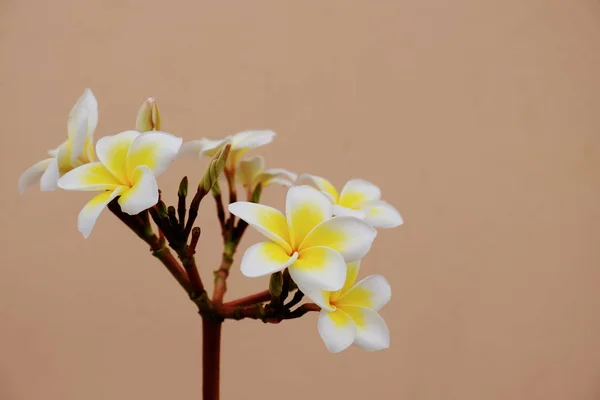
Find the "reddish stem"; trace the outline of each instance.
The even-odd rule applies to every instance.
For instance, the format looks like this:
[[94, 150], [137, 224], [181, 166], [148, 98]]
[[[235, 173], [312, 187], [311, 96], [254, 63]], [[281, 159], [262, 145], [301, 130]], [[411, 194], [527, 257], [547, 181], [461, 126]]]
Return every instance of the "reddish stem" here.
[[221, 332], [222, 322], [213, 320], [206, 317], [202, 317], [202, 334], [203, 370], [203, 381], [202, 386], [203, 396], [203, 400], [219, 400], [220, 396], [220, 358]]
[[212, 302], [216, 307], [220, 307], [223, 303], [223, 299], [227, 288], [226, 283], [229, 274], [229, 270], [233, 262], [232, 256], [235, 251], [235, 248], [230, 246], [225, 249], [222, 255], [222, 261], [219, 269], [215, 271], [215, 286], [214, 286]]
[[264, 291], [260, 292], [228, 302], [223, 304], [223, 307], [236, 307], [252, 305], [268, 301], [271, 299], [271, 296], [268, 289]]
[[266, 317], [266, 313], [264, 307], [258, 304], [244, 307], [227, 307], [223, 306], [219, 308], [218, 312], [220, 317], [226, 319], [230, 319], [239, 320], [247, 318], [254, 319], [262, 319]]

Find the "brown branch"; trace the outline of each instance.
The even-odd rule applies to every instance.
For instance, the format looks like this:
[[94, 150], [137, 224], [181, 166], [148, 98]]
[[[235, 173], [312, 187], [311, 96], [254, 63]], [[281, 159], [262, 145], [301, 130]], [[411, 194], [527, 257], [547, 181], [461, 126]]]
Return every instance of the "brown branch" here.
[[221, 266], [214, 272], [215, 278], [215, 283], [212, 300], [214, 306], [219, 307], [222, 305], [224, 296], [226, 291], [226, 281], [228, 277], [231, 266], [233, 262], [233, 255], [235, 251], [235, 246], [230, 243], [226, 243], [222, 256]]
[[196, 218], [197, 218], [199, 206], [202, 200], [206, 195], [209, 192], [199, 185], [198, 189], [191, 202], [188, 213], [188, 219], [185, 225], [184, 232], [184, 241], [187, 241], [193, 227]]
[[254, 319], [258, 319], [262, 320], [266, 318], [266, 313], [264, 307], [259, 304], [243, 307], [232, 306], [222, 306], [218, 311], [219, 316], [224, 319], [229, 319], [240, 320], [246, 318]]
[[299, 307], [293, 311], [286, 313], [283, 317], [283, 319], [294, 319], [302, 317], [304, 315], [309, 312], [316, 312], [321, 310], [321, 308], [317, 305], [313, 303], [308, 303]]
[[169, 206], [167, 210], [168, 210], [168, 213], [169, 223], [171, 227], [173, 232], [176, 236], [180, 236], [179, 234], [180, 230], [179, 225], [180, 227], [179, 222], [177, 218], [176, 210], [174, 206]]
[[236, 307], [247, 306], [269, 301], [271, 297], [268, 289], [264, 291], [260, 292], [228, 302], [224, 303], [222, 307]]
[[149, 245], [153, 255], [160, 260], [170, 273], [185, 290], [190, 294], [191, 286], [190, 281], [185, 271], [169, 250], [164, 244], [164, 241], [157, 237], [153, 232], [149, 222], [146, 224], [143, 217], [129, 215], [122, 212], [116, 200], [108, 204], [109, 210], [143, 240]]
[[193, 300], [200, 298], [206, 291], [202, 281], [196, 264], [194, 255], [201, 231], [199, 227], [195, 227], [192, 231], [192, 237], [189, 246], [185, 246], [185, 249], [179, 252], [178, 255], [189, 277], [192, 289], [190, 296]]
[[177, 261], [168, 248], [164, 246], [161, 247], [157, 237], [156, 242], [158, 246], [151, 245], [152, 251], [154, 256], [158, 258], [172, 275], [178, 282], [186, 291], [187, 293], [191, 293], [191, 286], [190, 281], [185, 271]]
[[202, 354], [203, 359], [202, 366], [202, 374], [203, 378], [202, 383], [202, 387], [203, 399], [210, 400], [219, 400], [220, 396], [220, 359], [221, 335], [222, 321], [215, 321], [203, 316], [202, 319]]
[[298, 290], [299, 291], [296, 291], [292, 299], [285, 306], [286, 309], [290, 309], [295, 306], [301, 302], [304, 296], [304, 294], [302, 291]]

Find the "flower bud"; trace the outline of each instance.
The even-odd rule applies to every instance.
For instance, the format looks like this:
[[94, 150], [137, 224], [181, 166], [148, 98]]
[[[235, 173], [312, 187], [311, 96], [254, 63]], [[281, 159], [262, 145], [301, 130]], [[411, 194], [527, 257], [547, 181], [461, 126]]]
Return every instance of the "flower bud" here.
[[213, 187], [218, 180], [219, 176], [223, 172], [227, 158], [230, 152], [231, 145], [227, 143], [227, 145], [218, 151], [213, 157], [208, 167], [200, 184], [205, 192], [209, 192]]
[[138, 112], [135, 128], [138, 132], [145, 132], [155, 130], [160, 130], [161, 126], [160, 112], [154, 98], [148, 98], [141, 106]]
[[181, 181], [178, 190], [178, 196], [181, 197], [186, 197], [188, 193], [188, 179], [186, 175]]
[[270, 294], [274, 297], [278, 297], [282, 294], [283, 282], [283, 276], [281, 272], [277, 272], [275, 273], [274, 273], [270, 276], [269, 289]]

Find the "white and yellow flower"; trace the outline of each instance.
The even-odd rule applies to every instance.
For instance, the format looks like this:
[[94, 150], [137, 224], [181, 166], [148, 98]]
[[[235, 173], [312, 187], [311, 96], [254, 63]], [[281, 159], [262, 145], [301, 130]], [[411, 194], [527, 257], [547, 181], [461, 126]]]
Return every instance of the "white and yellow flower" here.
[[190, 155], [203, 156], [203, 155], [211, 157], [227, 144], [231, 143], [231, 149], [227, 161], [226, 169], [233, 170], [237, 167], [242, 157], [248, 150], [263, 146], [271, 142], [275, 136], [275, 132], [268, 130], [253, 130], [249, 131], [244, 131], [227, 137], [221, 140], [201, 139], [187, 142], [182, 146], [181, 153]]
[[335, 215], [348, 215], [363, 219], [374, 227], [379, 228], [392, 228], [403, 224], [403, 219], [397, 210], [391, 205], [381, 199], [381, 192], [379, 187], [365, 180], [359, 179], [352, 179], [346, 183], [339, 194], [334, 186], [327, 180], [321, 177], [305, 174], [299, 178], [305, 178], [309, 180], [318, 187], [321, 192], [327, 196], [334, 205], [333, 211]]
[[239, 172], [237, 176], [238, 181], [242, 183], [245, 187], [251, 191], [255, 189], [258, 184], [262, 184], [263, 187], [274, 183], [284, 186], [292, 187], [297, 178], [296, 174], [281, 168], [264, 169], [264, 158], [261, 156], [256, 156], [243, 160], [241, 160], [239, 166]]
[[95, 160], [93, 144], [93, 136], [98, 120], [98, 106], [97, 101], [90, 89], [86, 89], [69, 113], [67, 125], [68, 139], [57, 148], [47, 152], [51, 157], [38, 162], [24, 172], [19, 179], [19, 190], [22, 195], [28, 187], [39, 181], [41, 191], [51, 191], [56, 189], [59, 177], [76, 167]]
[[346, 282], [342, 289], [334, 292], [328, 291], [321, 291], [305, 292], [305, 294], [321, 307], [318, 322], [318, 330], [328, 350], [333, 353], [339, 352], [354, 344], [366, 350], [371, 351], [381, 350], [389, 347], [390, 341], [389, 331], [385, 322], [378, 312], [391, 298], [391, 288], [384, 276], [372, 275], [356, 283], [360, 262], [348, 263]]
[[317, 190], [309, 186], [296, 186], [288, 190], [286, 201], [286, 216], [276, 209], [264, 205], [247, 202], [237, 202], [229, 205], [229, 211], [248, 223], [271, 241], [256, 244], [247, 249], [241, 263], [241, 272], [248, 277], [264, 276], [287, 268], [298, 287], [304, 290], [337, 290], [343, 287], [346, 277], [346, 263], [360, 259], [368, 252], [376, 235], [376, 230], [364, 221], [348, 216], [332, 217], [332, 203]]
[[92, 191], [102, 191], [102, 193], [90, 200], [81, 211], [78, 218], [78, 228], [84, 237], [88, 237], [99, 215], [109, 202], [118, 197], [118, 202], [123, 212], [132, 215], [137, 214], [153, 206], [158, 202], [159, 194], [155, 177], [164, 172], [177, 155], [182, 143], [182, 139], [165, 132], [154, 131], [141, 134], [136, 131], [126, 131], [116, 135], [104, 137], [97, 141], [96, 150], [99, 161], [86, 164], [78, 167], [67, 173], [58, 180], [58, 187], [67, 190]]

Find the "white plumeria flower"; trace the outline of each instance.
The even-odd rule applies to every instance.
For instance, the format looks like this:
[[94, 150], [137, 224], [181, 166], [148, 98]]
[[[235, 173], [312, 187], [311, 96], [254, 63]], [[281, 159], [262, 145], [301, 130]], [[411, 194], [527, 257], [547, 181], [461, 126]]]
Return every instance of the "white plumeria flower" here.
[[86, 89], [72, 108], [69, 115], [67, 125], [68, 139], [57, 148], [47, 152], [51, 157], [38, 162], [24, 172], [19, 179], [19, 190], [22, 195], [28, 187], [39, 181], [41, 191], [51, 191], [56, 189], [59, 177], [76, 167], [95, 160], [93, 144], [93, 136], [98, 120], [98, 106], [97, 101], [90, 89]]
[[226, 169], [233, 170], [237, 167], [241, 158], [248, 150], [266, 145], [272, 141], [276, 134], [270, 130], [251, 130], [241, 132], [227, 137], [221, 140], [201, 139], [187, 142], [182, 146], [181, 153], [199, 156], [205, 155], [211, 157], [215, 154], [222, 148], [229, 143], [231, 144], [230, 152], [227, 160]]
[[391, 288], [384, 276], [372, 275], [356, 283], [360, 262], [348, 263], [347, 277], [343, 289], [334, 292], [328, 291], [321, 291], [305, 292], [305, 294], [321, 307], [318, 322], [318, 330], [328, 350], [334, 354], [347, 348], [353, 343], [366, 350], [371, 351], [381, 350], [389, 347], [390, 341], [389, 331], [385, 322], [378, 312], [391, 298]]
[[239, 173], [237, 176], [238, 180], [246, 187], [253, 191], [259, 183], [263, 185], [263, 187], [273, 183], [276, 183], [283, 186], [291, 187], [297, 178], [296, 174], [281, 168], [264, 169], [264, 158], [261, 156], [256, 156], [240, 161], [239, 167]]
[[296, 186], [288, 190], [286, 201], [286, 216], [276, 209], [264, 205], [247, 202], [237, 202], [229, 205], [229, 211], [248, 223], [271, 241], [256, 244], [247, 249], [241, 263], [241, 272], [248, 277], [256, 277], [271, 274], [288, 268], [291, 276], [300, 289], [311, 290], [319, 289], [336, 290], [342, 288], [346, 278], [346, 263], [360, 259], [368, 252], [376, 235], [376, 230], [364, 221], [348, 216], [332, 217], [332, 203], [317, 190], [309, 186]]
[[96, 151], [99, 161], [80, 166], [67, 173], [59, 179], [58, 186], [63, 189], [85, 191], [103, 191], [85, 205], [78, 216], [78, 228], [85, 238], [89, 236], [95, 223], [101, 212], [114, 198], [119, 197], [118, 201], [123, 212], [132, 215], [137, 214], [155, 205], [158, 201], [159, 196], [157, 183], [155, 177], [164, 172], [175, 158], [179, 151], [183, 140], [168, 133], [155, 131], [142, 134], [136, 131], [126, 131], [116, 135], [104, 137], [98, 140], [96, 147]]
[[365, 180], [359, 179], [352, 179], [346, 183], [339, 194], [334, 186], [326, 179], [313, 175], [303, 174], [300, 178], [304, 178], [308, 179], [319, 188], [319, 190], [327, 196], [334, 205], [333, 211], [335, 215], [348, 215], [363, 219], [374, 227], [379, 228], [392, 228], [403, 224], [403, 219], [397, 210], [391, 205], [381, 199], [381, 191], [377, 186]]

